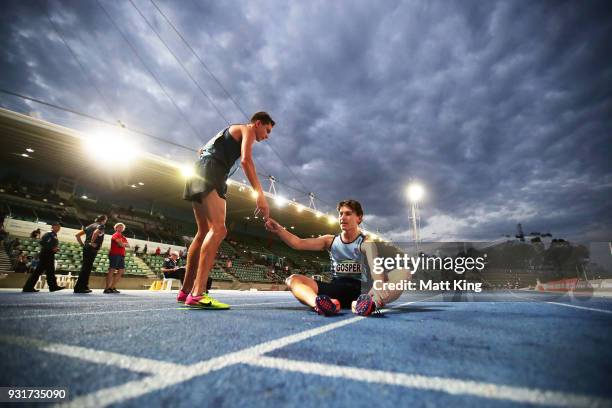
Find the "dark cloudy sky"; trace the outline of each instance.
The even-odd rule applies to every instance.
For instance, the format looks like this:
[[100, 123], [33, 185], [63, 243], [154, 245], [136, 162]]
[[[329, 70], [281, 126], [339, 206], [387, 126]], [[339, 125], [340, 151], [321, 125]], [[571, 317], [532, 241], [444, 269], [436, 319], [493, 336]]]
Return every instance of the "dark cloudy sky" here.
[[[225, 125], [217, 109], [231, 122], [244, 122], [244, 117], [225, 91], [248, 113], [267, 109], [278, 122], [269, 143], [293, 172], [288, 170], [266, 143], [254, 148], [259, 171], [274, 174], [283, 184], [313, 192], [328, 204], [350, 196], [363, 202], [369, 225], [399, 241], [408, 239], [406, 186], [411, 178], [420, 181], [428, 191], [422, 206], [423, 237], [437, 240], [492, 239], [513, 231], [519, 221], [527, 231], [549, 231], [560, 237], [583, 240], [612, 240], [612, 6], [609, 1], [293, 1], [252, 1], [154, 0], [202, 59], [216, 80], [205, 70], [149, 0], [116, 1], [96, 0], [52, 1], [3, 1], [0, 23], [0, 88], [22, 93], [112, 121], [119, 119], [130, 126], [194, 148]], [[96, 123], [0, 93], [0, 106], [86, 131]], [[180, 114], [104, 12], [104, 8], [184, 113]], [[150, 151], [169, 153], [178, 160], [191, 161], [189, 152], [142, 139]], [[138, 12], [136, 6], [216, 105], [216, 109], [194, 84]], [[284, 196], [307, 200], [285, 186], [279, 186]], [[62, 42], [61, 33], [72, 51]]]

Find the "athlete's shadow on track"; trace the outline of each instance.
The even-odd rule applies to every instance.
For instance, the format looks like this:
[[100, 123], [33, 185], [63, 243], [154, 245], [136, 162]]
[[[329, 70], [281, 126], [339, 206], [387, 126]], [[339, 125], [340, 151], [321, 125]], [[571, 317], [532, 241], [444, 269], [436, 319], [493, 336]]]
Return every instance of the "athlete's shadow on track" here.
[[422, 306], [407, 306], [399, 307], [384, 311], [382, 315], [377, 315], [384, 318], [386, 315], [403, 314], [419, 313], [428, 312], [439, 312], [450, 306], [442, 305], [436, 305], [436, 307]]
[[[380, 314], [374, 314], [370, 316], [373, 318], [384, 318], [388, 315], [400, 314], [444, 311], [444, 308], [450, 307], [445, 305], [436, 305], [436, 307], [420, 306], [407, 306], [386, 310]], [[283, 306], [275, 307], [266, 307], [256, 308], [259, 310], [264, 310], [271, 311], [275, 310], [280, 311], [299, 311], [315, 313], [313, 312], [303, 306], [296, 305], [298, 306], [281, 307]], [[335, 318], [353, 315], [351, 311], [343, 308], [341, 312], [327, 318]]]

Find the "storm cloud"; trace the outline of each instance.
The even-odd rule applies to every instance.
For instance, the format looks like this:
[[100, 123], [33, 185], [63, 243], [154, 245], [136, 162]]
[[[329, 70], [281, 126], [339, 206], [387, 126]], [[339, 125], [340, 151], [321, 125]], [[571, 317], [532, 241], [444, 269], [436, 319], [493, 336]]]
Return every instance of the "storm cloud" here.
[[[268, 110], [278, 123], [269, 140], [254, 149], [258, 171], [277, 177], [281, 194], [308, 203], [304, 192], [315, 191], [323, 209], [331, 211], [334, 202], [351, 196], [364, 204], [367, 226], [397, 240], [408, 240], [406, 185], [413, 179], [425, 185], [426, 197], [422, 204], [423, 238], [436, 240], [491, 239], [514, 232], [519, 221], [529, 231], [552, 232], [554, 236], [578, 240], [612, 240], [612, 63], [612, 8], [607, 1], [572, 2], [548, 1], [386, 1], [286, 2], [133, 0], [120, 2], [98, 1], [4, 1], [0, 25], [0, 87], [78, 110], [111, 121], [121, 120], [131, 127], [195, 149], [227, 123], [244, 122], [242, 111]], [[96, 123], [1, 93], [0, 106], [86, 131]], [[143, 139], [149, 151], [191, 161], [190, 152]], [[178, 37], [154, 5], [168, 17], [206, 64], [205, 69]], [[151, 28], [157, 31], [207, 95], [197, 88]]]

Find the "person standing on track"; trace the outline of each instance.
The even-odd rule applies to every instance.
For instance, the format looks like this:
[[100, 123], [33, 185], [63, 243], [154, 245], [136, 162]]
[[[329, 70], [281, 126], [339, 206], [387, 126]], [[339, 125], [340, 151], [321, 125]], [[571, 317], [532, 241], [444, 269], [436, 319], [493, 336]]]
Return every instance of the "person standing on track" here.
[[[85, 228], [85, 229], [78, 232], [75, 236], [78, 242], [83, 248], [82, 266], [76, 283], [74, 289], [74, 293], [90, 293], [93, 291], [88, 287], [90, 274], [92, 270], [94, 261], [99, 250], [102, 245], [104, 238], [104, 230], [107, 219], [107, 215], [100, 215], [94, 220], [96, 221]], [[84, 234], [86, 238], [84, 243], [81, 238]]]
[[52, 223], [52, 230], [42, 236], [40, 243], [41, 247], [39, 261], [38, 265], [33, 273], [31, 273], [23, 288], [22, 292], [38, 292], [35, 286], [39, 278], [43, 272], [46, 273], [47, 282], [50, 292], [56, 292], [65, 288], [58, 286], [55, 274], [55, 255], [59, 250], [59, 242], [57, 235], [61, 228], [60, 222]]
[[120, 293], [116, 288], [117, 284], [122, 277], [125, 271], [125, 262], [126, 248], [129, 247], [129, 243], [122, 233], [125, 229], [125, 224], [121, 223], [117, 223], [114, 227], [115, 232], [111, 238], [111, 244], [108, 256], [109, 258], [109, 269], [106, 278], [106, 284], [103, 293], [108, 294], [114, 293], [116, 294]]
[[216, 253], [227, 232], [225, 224], [226, 214], [225, 196], [227, 189], [227, 180], [240, 162], [257, 196], [255, 213], [262, 215], [265, 221], [269, 216], [269, 207], [260, 184], [252, 156], [253, 143], [267, 140], [275, 123], [267, 112], [256, 112], [248, 124], [233, 124], [221, 131], [199, 150], [199, 159], [195, 165], [195, 176], [187, 179], [183, 199], [191, 201], [198, 230], [188, 250], [185, 278], [176, 300], [191, 308], [212, 309], [229, 309], [229, 305], [217, 301], [206, 293], [207, 278], [214, 264]]

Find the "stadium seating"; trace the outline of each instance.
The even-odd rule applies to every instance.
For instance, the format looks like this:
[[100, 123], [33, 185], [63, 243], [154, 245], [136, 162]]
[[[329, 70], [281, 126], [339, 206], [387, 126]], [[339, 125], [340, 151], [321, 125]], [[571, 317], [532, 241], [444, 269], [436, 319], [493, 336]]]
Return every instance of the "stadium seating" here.
[[[82, 249], [79, 244], [75, 243], [60, 242], [60, 251], [55, 255], [56, 263], [56, 272], [70, 272], [74, 275], [78, 275], [80, 271], [82, 263]], [[142, 276], [147, 276], [150, 272], [139, 267], [130, 251], [126, 253], [125, 264], [126, 268], [125, 275]], [[104, 249], [97, 254], [94, 261], [92, 273], [105, 274], [108, 270], [109, 263], [107, 253]], [[30, 238], [21, 238], [24, 253], [28, 256], [35, 256], [39, 251], [38, 241]]]

